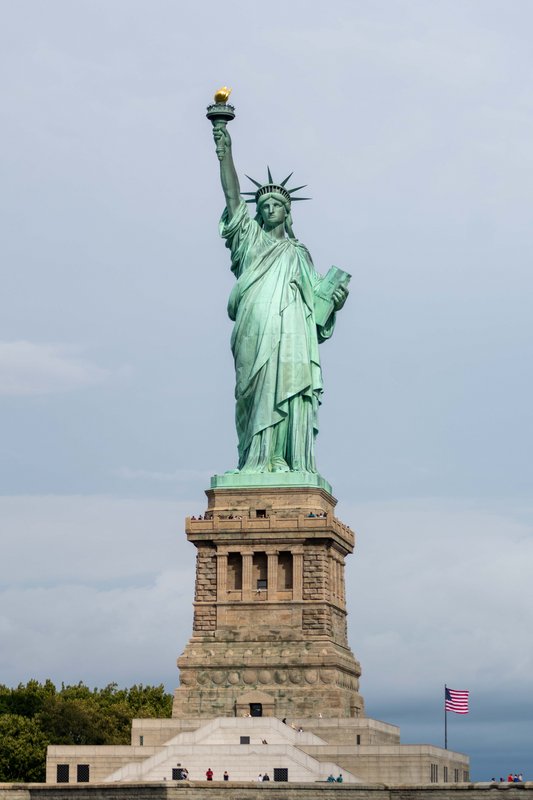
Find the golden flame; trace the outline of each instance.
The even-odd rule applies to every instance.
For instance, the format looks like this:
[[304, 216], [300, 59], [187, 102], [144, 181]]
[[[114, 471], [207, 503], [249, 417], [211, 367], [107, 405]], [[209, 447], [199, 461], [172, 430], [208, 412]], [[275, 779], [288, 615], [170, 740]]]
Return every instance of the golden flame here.
[[215, 91], [214, 99], [216, 103], [226, 103], [231, 93], [232, 89], [225, 86]]

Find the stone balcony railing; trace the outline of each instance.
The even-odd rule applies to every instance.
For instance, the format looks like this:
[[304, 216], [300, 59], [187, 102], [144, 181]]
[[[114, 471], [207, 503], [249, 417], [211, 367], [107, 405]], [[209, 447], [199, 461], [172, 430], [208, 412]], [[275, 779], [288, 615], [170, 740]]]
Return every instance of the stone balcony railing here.
[[333, 533], [353, 544], [355, 539], [355, 535], [351, 528], [343, 523], [332, 514], [329, 514], [325, 517], [311, 517], [302, 514], [294, 517], [285, 517], [274, 515], [268, 517], [254, 518], [245, 517], [237, 518], [230, 518], [216, 514], [212, 519], [197, 520], [187, 516], [185, 528], [187, 534], [232, 533], [248, 533], [277, 532], [281, 533], [287, 531], [299, 532], [303, 534], [307, 533], [324, 531], [324, 534]]

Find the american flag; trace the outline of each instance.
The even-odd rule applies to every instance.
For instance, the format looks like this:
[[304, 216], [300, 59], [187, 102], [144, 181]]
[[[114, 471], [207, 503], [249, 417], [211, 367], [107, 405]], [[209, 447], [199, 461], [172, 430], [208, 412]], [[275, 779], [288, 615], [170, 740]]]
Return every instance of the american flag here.
[[469, 694], [468, 690], [455, 690], [445, 687], [445, 711], [451, 711], [460, 714], [467, 714], [469, 711], [468, 705], [469, 701]]

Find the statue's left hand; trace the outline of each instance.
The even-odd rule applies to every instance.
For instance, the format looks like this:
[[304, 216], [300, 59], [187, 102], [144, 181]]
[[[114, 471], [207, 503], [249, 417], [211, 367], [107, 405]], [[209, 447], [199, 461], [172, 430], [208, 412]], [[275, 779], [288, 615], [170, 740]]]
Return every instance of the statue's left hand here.
[[334, 304], [334, 310], [339, 311], [344, 305], [349, 294], [349, 290], [343, 287], [338, 287], [333, 293], [332, 297]]

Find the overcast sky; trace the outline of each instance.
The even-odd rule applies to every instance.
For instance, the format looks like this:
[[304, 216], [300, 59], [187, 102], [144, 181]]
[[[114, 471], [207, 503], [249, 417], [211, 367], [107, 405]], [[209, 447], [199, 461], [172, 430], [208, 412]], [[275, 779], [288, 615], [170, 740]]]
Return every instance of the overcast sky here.
[[443, 686], [471, 690], [471, 714], [449, 717], [449, 747], [470, 753], [474, 780], [520, 771], [533, 778], [532, 304], [533, 87], [533, 5], [526, 0], [361, 0], [180, 3], [176, 0], [0, 0], [0, 201], [1, 205], [0, 380], [0, 683], [16, 685], [33, 677], [68, 682], [177, 685], [176, 660], [191, 632], [194, 548], [185, 541], [183, 517], [204, 511], [209, 475], [236, 466], [232, 374], [226, 301], [234, 281], [217, 225], [223, 202], [206, 105], [220, 84], [232, 86], [237, 115], [231, 126], [237, 170], [262, 180], [268, 164], [277, 180], [292, 172], [314, 200], [294, 207], [295, 235], [308, 246], [320, 273], [334, 264], [352, 273], [351, 293], [332, 339], [321, 347], [325, 387], [317, 452], [319, 470], [334, 485], [339, 517], [358, 532], [357, 552], [347, 565], [350, 643], [363, 668], [361, 687], [369, 716], [402, 725], [402, 741], [443, 744]]

